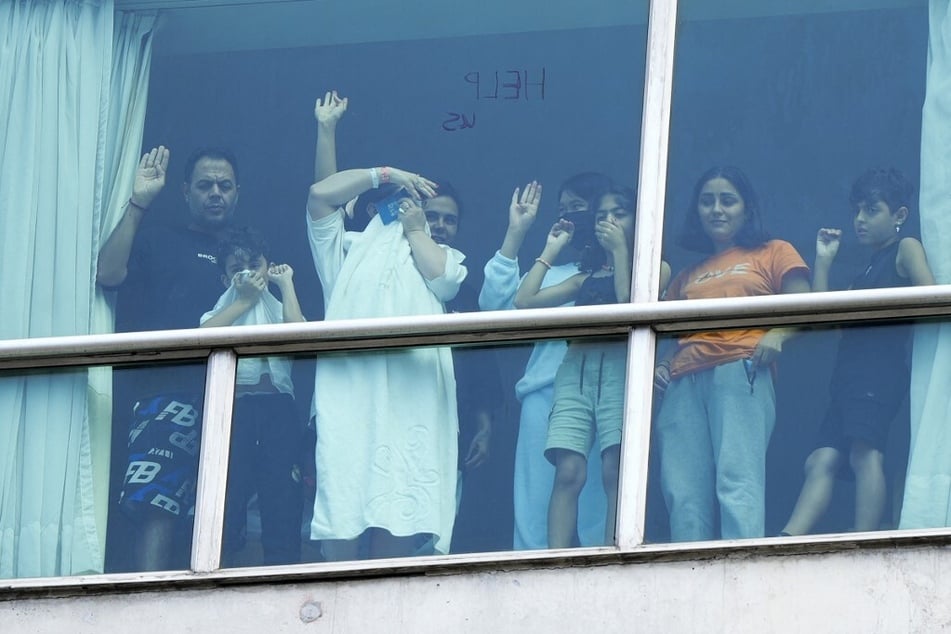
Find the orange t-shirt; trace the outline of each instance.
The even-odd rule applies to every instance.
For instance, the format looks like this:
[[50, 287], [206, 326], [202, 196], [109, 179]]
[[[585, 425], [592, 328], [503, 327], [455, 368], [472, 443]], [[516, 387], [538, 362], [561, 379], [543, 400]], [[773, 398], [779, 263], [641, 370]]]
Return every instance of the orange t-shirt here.
[[[680, 273], [670, 284], [665, 294], [665, 299], [697, 299], [769, 295], [781, 292], [783, 279], [789, 272], [799, 270], [808, 275], [808, 267], [795, 249], [787, 241], [771, 240], [761, 247], [752, 250], [738, 247], [713, 255], [696, 266]], [[671, 376], [675, 377], [739, 359], [750, 357], [759, 341], [765, 333], [766, 329], [734, 329], [721, 331], [708, 331], [689, 334], [679, 339], [679, 349], [671, 362]]]

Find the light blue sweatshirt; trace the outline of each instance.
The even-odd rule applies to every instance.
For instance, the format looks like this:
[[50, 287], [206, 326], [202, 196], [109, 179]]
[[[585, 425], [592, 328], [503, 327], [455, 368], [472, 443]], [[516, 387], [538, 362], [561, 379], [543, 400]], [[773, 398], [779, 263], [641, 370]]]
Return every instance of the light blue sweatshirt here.
[[[521, 280], [519, 265], [517, 259], [510, 259], [497, 252], [486, 264], [484, 270], [484, 282], [479, 297], [480, 310], [506, 310], [514, 308], [513, 302]], [[516, 385], [516, 395], [521, 402], [526, 395], [553, 384], [556, 372], [564, 356], [567, 346], [564, 341], [546, 341], [536, 343], [526, 366], [525, 373]], [[558, 284], [579, 272], [578, 266], [574, 264], [554, 265], [545, 275], [541, 288], [552, 286]], [[563, 306], [571, 306], [575, 302], [569, 302]]]

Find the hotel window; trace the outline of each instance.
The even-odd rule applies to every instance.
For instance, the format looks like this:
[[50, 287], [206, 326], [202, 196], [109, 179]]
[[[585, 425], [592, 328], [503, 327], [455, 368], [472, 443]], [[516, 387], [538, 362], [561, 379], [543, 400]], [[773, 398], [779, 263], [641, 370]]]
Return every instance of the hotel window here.
[[[948, 523], [928, 498], [945, 475], [934, 425], [945, 417], [932, 382], [942, 378], [944, 287], [902, 288], [944, 282], [941, 98], [941, 57], [927, 58], [945, 14], [920, 2], [785, 4], [676, 2], [500, 3], [454, 10], [417, 3], [397, 12], [385, 3], [268, 2], [190, 3], [119, 0], [114, 23], [90, 8], [93, 27], [115, 32], [112, 54], [91, 49], [112, 99], [96, 121], [115, 138], [56, 137], [98, 167], [57, 181], [58, 197], [5, 193], [10, 202], [47, 212], [6, 226], [5, 279], [21, 294], [22, 318], [9, 321], [2, 359], [10, 379], [11, 438], [27, 438], [22, 385], [68, 375], [79, 387], [64, 427], [88, 435], [63, 449], [70, 476], [95, 492], [86, 548], [37, 567], [22, 552], [60, 552], [77, 541], [71, 521], [55, 519], [35, 548], [23, 540], [23, 517], [2, 511], [4, 577], [49, 577], [155, 569], [228, 575], [231, 568], [296, 564], [280, 574], [332, 574], [396, 555], [412, 566], [500, 559], [499, 551], [576, 548], [563, 556], [680, 549], [684, 542], [854, 530], [860, 483], [876, 482], [875, 528], [914, 530]], [[152, 446], [151, 459], [135, 461], [150, 397], [169, 397], [183, 390], [155, 390], [152, 366], [174, 376], [203, 417], [198, 465], [188, 467], [197, 502], [194, 519], [175, 522], [172, 548], [145, 562], [148, 521], [173, 505], [131, 519], [118, 500], [173, 450]], [[826, 384], [841, 385], [843, 349], [876, 349], [889, 341], [895, 381], [854, 395], [881, 419], [880, 387], [895, 413], [875, 429], [875, 441], [839, 444], [830, 510], [804, 530], [789, 522], [804, 476], [829, 463], [811, 457], [830, 404]], [[715, 435], [722, 426], [695, 413], [720, 408], [733, 391], [759, 407], [754, 488], [736, 487]], [[97, 257], [133, 218], [128, 265]], [[704, 474], [682, 476], [676, 468], [703, 435]], [[11, 441], [2, 463], [26, 475], [31, 457]], [[67, 102], [83, 115], [102, 95], [80, 93]], [[30, 496], [25, 480], [10, 477], [5, 500]], [[79, 236], [76, 258], [61, 249], [63, 232]], [[93, 211], [78, 216], [63, 199], [80, 199]], [[862, 281], [871, 274], [893, 274], [892, 283]], [[683, 513], [704, 530], [679, 530]], [[52, 160], [39, 153], [30, 178]], [[745, 419], [755, 408], [731, 403]]]

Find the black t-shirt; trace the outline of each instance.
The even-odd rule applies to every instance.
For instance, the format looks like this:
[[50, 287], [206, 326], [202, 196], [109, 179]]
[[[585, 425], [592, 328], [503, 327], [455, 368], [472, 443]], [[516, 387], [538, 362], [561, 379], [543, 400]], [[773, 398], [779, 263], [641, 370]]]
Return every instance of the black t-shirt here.
[[[135, 240], [129, 262], [127, 277], [117, 289], [116, 332], [198, 328], [201, 315], [213, 308], [224, 289], [220, 280], [221, 272], [216, 262], [217, 241], [215, 237], [183, 227], [153, 225], [142, 228]], [[200, 403], [204, 382], [204, 362], [166, 364], [124, 368], [115, 373], [118, 411], [129, 412], [134, 402], [148, 396], [178, 394]]]
[[128, 276], [118, 290], [116, 331], [133, 331], [190, 328], [198, 327], [201, 315], [212, 308], [224, 289], [220, 280], [221, 272], [216, 262], [217, 239], [213, 236], [183, 227], [150, 226], [143, 229], [136, 238], [128, 266]]

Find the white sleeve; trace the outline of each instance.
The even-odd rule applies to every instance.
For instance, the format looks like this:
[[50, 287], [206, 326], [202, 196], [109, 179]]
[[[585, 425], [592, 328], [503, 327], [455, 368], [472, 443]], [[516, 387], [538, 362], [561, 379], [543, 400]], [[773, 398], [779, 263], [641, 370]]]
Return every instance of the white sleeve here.
[[341, 210], [315, 221], [307, 214], [308, 239], [316, 271], [322, 285], [325, 305], [329, 299], [342, 266], [345, 255], [345, 238], [343, 214]]
[[235, 301], [236, 296], [233, 285], [230, 285], [221, 295], [212, 309], [201, 316], [199, 321], [199, 325], [202, 325], [222, 311], [226, 307]]
[[431, 280], [426, 280], [427, 286], [442, 303], [452, 300], [456, 295], [463, 281], [467, 275], [467, 269], [462, 263], [465, 257], [460, 251], [446, 246], [442, 246], [446, 251], [447, 257], [443, 274]]

